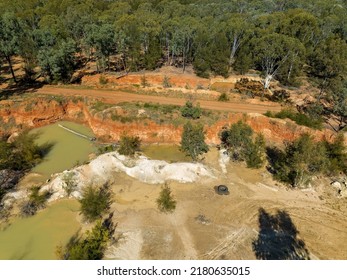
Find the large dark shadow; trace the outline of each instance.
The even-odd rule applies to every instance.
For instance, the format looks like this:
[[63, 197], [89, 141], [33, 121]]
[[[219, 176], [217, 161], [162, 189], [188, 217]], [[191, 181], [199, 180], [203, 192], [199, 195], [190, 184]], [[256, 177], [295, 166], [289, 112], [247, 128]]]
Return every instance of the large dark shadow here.
[[9, 97], [19, 95], [26, 93], [30, 93], [35, 92], [40, 88], [44, 86], [44, 83], [40, 82], [33, 81], [27, 82], [29, 81], [18, 81], [18, 83], [15, 83], [11, 85], [9, 85], [5, 88], [1, 90], [0, 91], [0, 100], [8, 99]]
[[252, 242], [252, 247], [257, 259], [264, 260], [305, 260], [310, 259], [308, 250], [306, 249], [304, 241], [297, 237], [298, 233], [299, 233], [289, 215], [286, 211], [280, 210], [274, 215], [268, 214], [263, 208], [259, 208], [259, 231], [258, 238]]

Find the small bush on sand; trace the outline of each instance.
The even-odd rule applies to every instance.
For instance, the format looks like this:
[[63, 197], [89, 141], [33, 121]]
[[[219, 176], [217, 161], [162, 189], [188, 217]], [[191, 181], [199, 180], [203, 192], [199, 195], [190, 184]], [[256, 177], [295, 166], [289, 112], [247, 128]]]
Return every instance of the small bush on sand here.
[[173, 197], [171, 193], [171, 190], [167, 183], [165, 183], [164, 186], [163, 186], [158, 199], [157, 198], [157, 203], [159, 211], [166, 213], [169, 213], [174, 211], [176, 207], [176, 202]]
[[108, 184], [104, 184], [102, 187], [88, 186], [85, 189], [82, 195], [82, 199], [79, 201], [81, 205], [81, 211], [86, 220], [91, 222], [101, 217], [106, 213], [110, 206], [111, 202], [111, 192]]
[[63, 175], [62, 180], [63, 180], [62, 187], [65, 191], [68, 197], [69, 196], [70, 196], [72, 192], [74, 192], [75, 191], [77, 187], [77, 183], [74, 172], [68, 172]]

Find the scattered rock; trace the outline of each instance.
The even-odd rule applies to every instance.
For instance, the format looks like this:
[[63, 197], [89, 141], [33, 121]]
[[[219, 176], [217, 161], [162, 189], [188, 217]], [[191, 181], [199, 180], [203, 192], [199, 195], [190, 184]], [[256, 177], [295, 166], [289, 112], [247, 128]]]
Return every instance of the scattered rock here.
[[195, 221], [201, 224], [205, 225], [209, 225], [211, 223], [210, 220], [209, 220], [204, 216], [206, 215], [199, 214], [196, 218], [195, 216]]
[[23, 172], [19, 171], [16, 171], [8, 169], [3, 169], [5, 170], [0, 170], [0, 187], [1, 189], [6, 191], [6, 192], [14, 188], [22, 177], [23, 176]]
[[332, 186], [338, 189], [341, 189], [342, 186], [340, 182], [336, 181], [335, 181], [331, 183], [331, 187]]

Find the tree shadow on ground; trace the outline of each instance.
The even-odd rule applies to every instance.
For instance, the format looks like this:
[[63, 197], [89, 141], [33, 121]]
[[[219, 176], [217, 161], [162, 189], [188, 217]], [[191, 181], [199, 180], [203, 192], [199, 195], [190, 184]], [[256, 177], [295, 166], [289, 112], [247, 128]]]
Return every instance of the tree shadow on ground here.
[[8, 86], [0, 91], [0, 100], [3, 100], [7, 99], [12, 96], [20, 95], [25, 93], [29, 93], [36, 92], [39, 88], [43, 87], [45, 83], [33, 81], [31, 82], [19, 81], [19, 82]]
[[263, 208], [259, 208], [259, 231], [258, 238], [252, 242], [252, 248], [257, 259], [264, 260], [305, 260], [310, 259], [308, 250], [306, 249], [304, 241], [298, 238], [298, 231], [289, 215], [286, 211], [280, 210], [274, 215], [268, 214]]

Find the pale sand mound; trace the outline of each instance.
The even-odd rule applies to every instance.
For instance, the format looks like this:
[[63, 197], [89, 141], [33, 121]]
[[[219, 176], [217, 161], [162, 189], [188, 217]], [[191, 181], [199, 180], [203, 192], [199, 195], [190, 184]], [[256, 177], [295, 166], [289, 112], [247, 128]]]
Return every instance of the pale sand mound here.
[[64, 184], [64, 173], [72, 172], [78, 183], [77, 190], [72, 195], [77, 198], [81, 198], [81, 191], [86, 185], [95, 183], [99, 185], [111, 181], [114, 176], [115, 172], [123, 172], [133, 178], [145, 183], [154, 184], [161, 184], [169, 180], [176, 181], [182, 183], [189, 183], [196, 182], [204, 178], [215, 178], [211, 169], [200, 163], [169, 163], [159, 160], [151, 160], [143, 156], [134, 159], [121, 155], [116, 152], [101, 155], [86, 165], [81, 166], [69, 171], [64, 171], [42, 188], [42, 191], [46, 190], [50, 190], [54, 192], [49, 201], [55, 200], [67, 195], [63, 188]]

